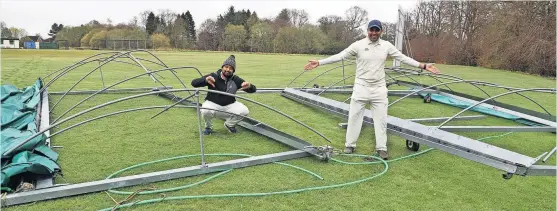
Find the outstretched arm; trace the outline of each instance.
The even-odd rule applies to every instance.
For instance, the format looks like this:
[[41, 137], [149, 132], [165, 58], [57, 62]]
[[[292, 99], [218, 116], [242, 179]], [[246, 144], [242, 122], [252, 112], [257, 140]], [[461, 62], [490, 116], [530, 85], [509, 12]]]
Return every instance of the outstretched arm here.
[[436, 74], [441, 72], [432, 64], [429, 64], [421, 63], [403, 54], [393, 45], [389, 43], [390, 47], [388, 51], [389, 56], [401, 61], [401, 62], [411, 66], [421, 68]]
[[337, 54], [321, 60], [309, 60], [309, 62], [304, 66], [304, 70], [311, 70], [321, 65], [324, 65], [333, 63], [346, 59], [351, 56], [355, 56], [357, 55], [357, 51], [355, 45], [357, 43], [354, 43], [341, 52]]

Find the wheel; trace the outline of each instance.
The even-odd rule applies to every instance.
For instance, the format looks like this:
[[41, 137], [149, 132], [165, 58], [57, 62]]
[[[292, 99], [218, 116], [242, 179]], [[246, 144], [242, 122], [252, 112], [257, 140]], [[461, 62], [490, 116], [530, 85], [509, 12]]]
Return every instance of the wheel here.
[[406, 140], [406, 147], [410, 150], [414, 151], [418, 151], [420, 146], [419, 143], [414, 142], [409, 140]]
[[513, 174], [511, 173], [506, 173], [502, 174], [503, 178], [506, 180], [508, 180], [512, 178]]
[[431, 93], [428, 93], [424, 98], [424, 103], [430, 103], [431, 101]]

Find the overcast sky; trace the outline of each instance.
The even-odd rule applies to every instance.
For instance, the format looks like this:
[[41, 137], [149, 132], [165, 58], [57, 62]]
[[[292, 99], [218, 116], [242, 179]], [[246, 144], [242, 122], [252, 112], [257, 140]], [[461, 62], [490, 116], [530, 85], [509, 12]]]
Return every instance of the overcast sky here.
[[0, 0], [0, 20], [6, 23], [8, 27], [24, 28], [30, 36], [39, 33], [46, 38], [51, 25], [55, 23], [74, 26], [84, 24], [94, 19], [102, 23], [106, 23], [109, 17], [114, 24], [123, 22], [128, 23], [135, 16], [139, 17], [139, 13], [146, 10], [158, 11], [162, 9], [169, 9], [174, 12], [181, 13], [189, 10], [193, 17], [197, 29], [206, 18], [214, 19], [220, 14], [224, 14], [232, 4], [236, 10], [248, 9], [257, 13], [260, 18], [275, 17], [282, 8], [297, 9], [303, 9], [309, 14], [310, 22], [315, 24], [320, 17], [330, 15], [344, 16], [344, 12], [352, 6], [359, 6], [367, 11], [369, 15], [369, 20], [374, 19], [391, 22], [396, 22], [397, 12], [399, 6], [404, 10], [409, 10], [416, 6], [417, 1], [374, 1], [370, 0], [350, 1], [333, 1], [329, 0], [313, 1], [308, 0], [256, 1], [242, 1], [238, 0], [226, 1], [209, 0], [201, 1], [188, 0], [184, 1], [156, 1], [140, 0], [110, 1], [106, 0], [96, 1], [40, 1], [20, 0], [16, 1], [6, 0]]

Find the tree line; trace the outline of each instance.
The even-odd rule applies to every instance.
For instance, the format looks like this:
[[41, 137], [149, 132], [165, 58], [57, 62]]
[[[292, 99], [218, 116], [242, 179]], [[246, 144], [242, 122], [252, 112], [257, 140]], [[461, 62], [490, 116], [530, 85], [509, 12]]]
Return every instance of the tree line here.
[[358, 28], [368, 22], [368, 12], [359, 7], [354, 6], [345, 11], [345, 16], [341, 17], [332, 15], [321, 17], [317, 24], [309, 24], [309, 15], [305, 10], [291, 9], [283, 9], [276, 17], [268, 18], [259, 18], [255, 11], [245, 10], [237, 10], [231, 5], [227, 11], [213, 19], [208, 19], [202, 22], [197, 29], [191, 12], [177, 14], [167, 9], [156, 12], [150, 11], [145, 11], [132, 18], [129, 23], [123, 23], [115, 24], [109, 19], [104, 23], [94, 20], [79, 26], [52, 26], [50, 35], [57, 40], [67, 40], [70, 47], [78, 47], [101, 48], [106, 45], [105, 40], [148, 40], [147, 48], [165, 48], [227, 51], [290, 53], [334, 54], [340, 51], [356, 40], [365, 37], [364, 31]]
[[[344, 11], [344, 16], [327, 15], [319, 18], [316, 23], [309, 23], [310, 16], [305, 10], [284, 8], [274, 17], [260, 18], [256, 11], [238, 10], [232, 5], [227, 10], [214, 18], [206, 19], [196, 27], [191, 12], [177, 13], [170, 10], [144, 11], [126, 23], [113, 24], [109, 18], [104, 24], [94, 20], [79, 26], [65, 26], [56, 23], [52, 25], [49, 35], [56, 40], [67, 40], [71, 47], [101, 48], [107, 45], [104, 40], [147, 40], [146, 48], [155, 48], [194, 49], [201, 50], [307, 54], [336, 54], [355, 41], [367, 36], [362, 28], [369, 20], [367, 11], [355, 5]], [[418, 3], [414, 9], [405, 12], [405, 43], [403, 52], [419, 61], [477, 66], [510, 70], [555, 77], [555, 7], [555, 1], [521, 2], [447, 1], [424, 1]], [[384, 32], [381, 38], [393, 43], [397, 29], [394, 23], [383, 22]], [[9, 33], [21, 36], [26, 35], [25, 29], [9, 28], [2, 23], [2, 37]]]
[[367, 11], [357, 6], [352, 7], [345, 11], [344, 17], [330, 15], [321, 17], [316, 25], [309, 23], [309, 15], [305, 10], [291, 9], [283, 9], [276, 17], [268, 18], [259, 18], [256, 12], [237, 10], [232, 5], [228, 11], [214, 19], [208, 19], [200, 24], [196, 48], [203, 50], [215, 50], [257, 52], [330, 54], [337, 53], [356, 40], [366, 36], [359, 27], [368, 22]]
[[556, 76], [556, 1], [510, 1], [506, 2], [478, 1], [428, 1], [419, 3], [407, 16], [405, 23], [411, 48], [406, 52], [411, 52], [417, 60], [441, 63], [467, 65], [509, 70], [554, 77]]

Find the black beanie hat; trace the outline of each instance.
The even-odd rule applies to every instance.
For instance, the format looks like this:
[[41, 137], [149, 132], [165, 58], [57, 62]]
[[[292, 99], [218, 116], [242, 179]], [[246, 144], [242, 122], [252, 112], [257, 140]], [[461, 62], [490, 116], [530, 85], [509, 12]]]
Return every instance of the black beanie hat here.
[[235, 56], [234, 55], [230, 55], [230, 57], [224, 61], [223, 66], [222, 64], [221, 68], [225, 66], [226, 65], [228, 65], [232, 67], [233, 71], [234, 72], [235, 72], [236, 66], [235, 60]]

